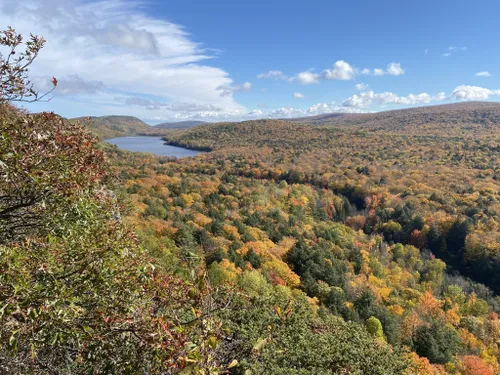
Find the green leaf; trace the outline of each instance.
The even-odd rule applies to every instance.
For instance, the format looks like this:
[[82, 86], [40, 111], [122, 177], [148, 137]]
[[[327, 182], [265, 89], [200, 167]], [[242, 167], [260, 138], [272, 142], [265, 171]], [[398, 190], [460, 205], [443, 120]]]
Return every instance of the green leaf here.
[[216, 349], [218, 342], [218, 341], [217, 337], [214, 336], [210, 336], [208, 340], [208, 346], [213, 349]]
[[259, 339], [259, 341], [254, 345], [252, 350], [255, 352], [260, 352], [261, 350], [264, 346], [269, 340], [269, 338], [265, 338], [263, 339]]

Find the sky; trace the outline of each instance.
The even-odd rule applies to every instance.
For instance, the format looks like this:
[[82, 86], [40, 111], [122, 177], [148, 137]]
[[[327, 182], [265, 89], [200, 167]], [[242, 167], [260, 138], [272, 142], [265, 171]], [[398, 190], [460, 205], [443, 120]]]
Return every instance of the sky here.
[[291, 0], [107, 0], [0, 0], [0, 29], [11, 26], [26, 36], [32, 33], [45, 37], [46, 45], [32, 66], [31, 77], [36, 89], [42, 92], [50, 89], [52, 76], [60, 82], [50, 101], [26, 105], [32, 111], [53, 111], [66, 117], [112, 115], [132, 115], [152, 124], [168, 121], [200, 120], [209, 121], [231, 121], [264, 118], [290, 118], [337, 112], [371, 112], [425, 105], [442, 104], [470, 100], [500, 100], [500, 32], [497, 19], [500, 9], [499, 1], [440, 0], [398, 1], [387, 0], [346, 2], [326, 0], [295, 1]]

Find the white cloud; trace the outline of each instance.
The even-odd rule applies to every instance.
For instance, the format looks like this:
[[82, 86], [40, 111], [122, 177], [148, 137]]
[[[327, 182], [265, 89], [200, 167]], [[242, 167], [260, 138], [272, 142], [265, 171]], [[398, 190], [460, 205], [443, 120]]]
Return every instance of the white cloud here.
[[396, 76], [403, 75], [405, 72], [406, 71], [402, 68], [400, 63], [390, 63], [387, 69], [387, 73], [390, 75]]
[[[89, 95], [98, 93], [106, 88], [102, 81], [88, 81], [75, 74], [59, 79], [58, 82], [57, 89], [54, 95], [67, 96]], [[32, 80], [35, 89], [41, 93], [45, 93], [53, 89], [52, 77], [48, 76], [35, 76]]]
[[138, 97], [132, 97], [128, 98], [125, 98], [124, 103], [128, 106], [138, 106], [143, 107], [147, 109], [152, 110], [164, 109], [170, 111], [183, 113], [198, 112], [222, 112], [223, 109], [214, 105], [210, 104], [182, 103], [183, 102], [164, 103], [157, 101], [142, 98]]
[[257, 75], [257, 79], [267, 79], [282, 80], [286, 80], [287, 78], [287, 76], [282, 72], [278, 70], [271, 70], [266, 73], [262, 73]]
[[367, 68], [363, 69], [360, 73], [363, 75], [383, 76], [386, 75], [399, 76], [404, 74], [406, 70], [402, 68], [400, 63], [393, 63], [395, 62], [388, 64], [387, 68], [385, 70], [380, 68], [376, 68], [372, 70]]
[[342, 106], [356, 108], [368, 108], [374, 103], [382, 105], [391, 104], [409, 105], [424, 104], [430, 103], [432, 101], [438, 101], [445, 100], [446, 96], [443, 92], [435, 96], [431, 96], [427, 93], [416, 94], [411, 94], [407, 96], [399, 96], [391, 92], [376, 93], [372, 91], [367, 92], [363, 92], [358, 95], [356, 94], [352, 96], [342, 103]]
[[[46, 85], [47, 77], [57, 76], [60, 85], [54, 93], [55, 97], [51, 102], [33, 106], [38, 110], [54, 110], [68, 116], [89, 113], [117, 113], [130, 112], [123, 101], [113, 102], [113, 98], [122, 95], [137, 97], [154, 95], [161, 102], [177, 102], [198, 105], [212, 105], [230, 113], [246, 111], [244, 107], [236, 102], [232, 95], [221, 95], [220, 87], [231, 87], [231, 92], [249, 90], [248, 83], [235, 86], [228, 73], [220, 68], [208, 65], [206, 61], [212, 58], [214, 53], [202, 48], [182, 26], [147, 14], [143, 10], [144, 2], [140, 0], [101, 0], [92, 2], [81, 0], [1, 0], [0, 5], [0, 24], [14, 26], [18, 32], [28, 36], [30, 32], [45, 37], [47, 44], [31, 68], [34, 82], [41, 86]], [[162, 106], [155, 115], [162, 117], [175, 116]], [[150, 116], [151, 109], [141, 113], [140, 107], [133, 107], [137, 116]]]
[[328, 103], [324, 102], [315, 104], [306, 109], [297, 108], [291, 107], [283, 107], [275, 109], [269, 112], [266, 117], [271, 118], [291, 118], [300, 117], [311, 116], [328, 113], [361, 113], [366, 111], [359, 108], [351, 108], [337, 105], [333, 102]]
[[302, 93], [298, 92], [294, 92], [293, 94], [293, 98], [298, 99], [304, 99], [305, 97]]
[[126, 24], [117, 24], [115, 25], [111, 25], [95, 32], [95, 38], [99, 40], [102, 43], [115, 47], [122, 47], [132, 51], [136, 51], [138, 50], [150, 54], [159, 55], [159, 50], [158, 41], [153, 33], [149, 31], [136, 29]]
[[[489, 96], [496, 95], [500, 95], [500, 90], [490, 90], [485, 88], [469, 86], [460, 86], [455, 89], [451, 95], [441, 92], [432, 96], [428, 93], [412, 94], [405, 96], [400, 96], [391, 92], [376, 93], [372, 90], [351, 96], [340, 105], [338, 105], [334, 102], [323, 102], [315, 104], [307, 108], [299, 108], [286, 106], [268, 110], [265, 112], [259, 109], [248, 112], [235, 112], [229, 113], [225, 111], [217, 114], [216, 109], [208, 110], [201, 114], [186, 115], [190, 119], [203, 119], [212, 121], [217, 120], [235, 121], [239, 120], [261, 118], [291, 118], [311, 116], [328, 113], [360, 113], [367, 112], [372, 105], [376, 104], [385, 109], [390, 104], [408, 106], [422, 104], [427, 104], [451, 99], [468, 100], [486, 100]], [[268, 107], [260, 105], [262, 109]]]
[[[432, 97], [425, 93], [403, 97], [390, 93], [365, 92], [367, 87], [359, 87], [360, 93], [348, 99], [340, 106], [333, 103], [319, 103], [306, 109], [284, 107], [273, 110], [249, 110], [237, 102], [233, 93], [251, 91], [251, 82], [235, 84], [226, 71], [209, 63], [216, 53], [201, 46], [182, 26], [145, 13], [143, 0], [0, 0], [0, 24], [13, 26], [25, 36], [31, 32], [46, 37], [47, 43], [32, 68], [33, 81], [41, 91], [51, 88], [50, 77], [57, 76], [59, 83], [53, 102], [34, 104], [36, 110], [54, 110], [66, 116], [76, 115], [125, 114], [143, 118], [231, 120], [270, 116], [282, 113], [299, 116], [340, 111], [360, 111], [373, 103], [410, 105], [449, 98], [443, 92]], [[261, 79], [287, 80], [306, 85], [318, 83], [322, 79], [350, 80], [359, 75], [400, 75], [405, 73], [400, 63], [391, 63], [384, 69], [357, 69], [346, 61], [340, 60], [320, 74], [307, 70], [289, 78], [282, 71], [274, 70], [257, 75]], [[500, 91], [468, 86], [458, 86], [450, 97], [462, 100], [484, 100], [493, 95], [500, 95]], [[450, 47], [446, 53], [464, 51], [466, 47]]]
[[[320, 75], [311, 71], [306, 71], [298, 73], [288, 79], [289, 82], [307, 85], [319, 83], [320, 79], [327, 80], [352, 80], [358, 75], [366, 75], [381, 76], [388, 75], [399, 76], [405, 74], [405, 69], [402, 68], [400, 63], [390, 63], [385, 70], [380, 68], [370, 69], [366, 68], [361, 70], [343, 60], [338, 60], [333, 65], [333, 69], [325, 69]], [[266, 73], [261, 73], [256, 77], [260, 79], [286, 79], [286, 77], [281, 71], [277, 70], [275, 71], [270, 71]]]
[[430, 98], [434, 101], [441, 101], [449, 99], [448, 94], [447, 96], [445, 92], [441, 92]]
[[233, 88], [233, 92], [246, 92], [251, 90], [252, 88], [252, 83], [248, 82], [246, 82], [241, 85], [235, 86]]
[[312, 115], [325, 113], [338, 112], [341, 107], [335, 105], [335, 101], [330, 103], [318, 103], [311, 106], [308, 110], [308, 114]]
[[479, 77], [490, 77], [491, 75], [492, 74], [487, 71], [482, 71], [475, 74], [475, 75]]
[[447, 57], [454, 53], [461, 51], [463, 52], [464, 51], [468, 48], [466, 47], [464, 47], [450, 46], [444, 54], [443, 52], [443, 56]]
[[290, 78], [289, 81], [295, 83], [295, 82], [299, 83], [303, 85], [309, 85], [319, 83], [319, 75], [315, 73], [308, 71], [304, 71], [306, 72], [301, 72]]
[[252, 111], [248, 113], [248, 116], [256, 117], [260, 117], [264, 116], [264, 112], [262, 110], [256, 109], [257, 110], [252, 110]]
[[222, 85], [216, 89], [221, 92], [220, 96], [232, 96], [233, 93], [238, 92], [250, 92], [253, 86], [251, 82], [246, 82], [240, 85]]
[[372, 104], [373, 100], [374, 92], [372, 91], [368, 91], [370, 92], [363, 92], [358, 95], [356, 94], [350, 97], [345, 101], [341, 104], [345, 107], [360, 108], [366, 108], [370, 106]]
[[360, 83], [355, 85], [355, 88], [360, 91], [365, 91], [370, 87], [366, 84], [364, 83]]
[[492, 90], [476, 86], [461, 85], [455, 88], [452, 93], [452, 97], [458, 100], [488, 100], [489, 96], [493, 96], [500, 95], [500, 90]]
[[324, 70], [323, 75], [324, 78], [330, 80], [349, 80], [353, 79], [355, 75], [355, 71], [353, 67], [348, 63], [342, 60], [338, 60], [333, 66], [333, 69], [328, 69]]

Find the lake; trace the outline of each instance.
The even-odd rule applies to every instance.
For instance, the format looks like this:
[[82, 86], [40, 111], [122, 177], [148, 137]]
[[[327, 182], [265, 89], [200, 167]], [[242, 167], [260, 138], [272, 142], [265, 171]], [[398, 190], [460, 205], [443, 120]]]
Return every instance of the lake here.
[[149, 136], [131, 136], [129, 137], [121, 137], [105, 140], [105, 142], [115, 145], [119, 148], [124, 150], [136, 152], [145, 152], [154, 154], [160, 156], [168, 156], [180, 158], [195, 156], [201, 153], [200, 151], [191, 150], [181, 147], [166, 145], [161, 137]]

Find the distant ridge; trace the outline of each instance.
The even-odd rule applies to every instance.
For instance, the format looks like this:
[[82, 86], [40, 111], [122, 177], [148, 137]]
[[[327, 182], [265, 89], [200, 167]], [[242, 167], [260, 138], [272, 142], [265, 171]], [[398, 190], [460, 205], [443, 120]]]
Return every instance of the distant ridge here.
[[385, 137], [393, 135], [406, 135], [440, 137], [489, 137], [500, 134], [500, 103], [481, 102], [462, 103], [412, 108], [374, 113], [356, 114], [341, 114], [337, 113], [285, 120], [274, 120], [268, 119], [208, 124], [165, 135], [166, 142], [174, 145], [203, 150], [218, 150], [226, 148], [249, 147], [264, 147], [308, 150], [328, 145], [328, 138], [360, 132], [380, 133]]
[[180, 130], [187, 129], [200, 125], [208, 123], [204, 121], [181, 121], [179, 122], [167, 122], [159, 124], [154, 126], [154, 128], [161, 129], [165, 129]]
[[314, 125], [329, 125], [370, 130], [411, 131], [421, 131], [428, 129], [432, 132], [437, 130], [444, 131], [452, 128], [465, 130], [485, 128], [493, 126], [500, 125], [500, 102], [464, 102], [449, 104], [417, 107], [372, 113], [349, 114], [345, 113], [331, 113], [307, 117], [288, 119], [288, 121]]
[[124, 136], [131, 136], [150, 132], [152, 127], [136, 117], [130, 116], [111, 115], [109, 116], [102, 116], [98, 117], [94, 116], [86, 117], [81, 117], [70, 119], [70, 121], [78, 121], [97, 135], [100, 139], [105, 139]]
[[[458, 131], [464, 133], [483, 132], [494, 126], [500, 126], [500, 102], [463, 102], [458, 103], [400, 109], [371, 113], [330, 113], [306, 117], [282, 119], [287, 122], [321, 126], [332, 126], [354, 130], [367, 131], [385, 131], [418, 133], [422, 135], [439, 134], [446, 134]], [[113, 115], [111, 116], [89, 117], [82, 117], [71, 119], [69, 121], [79, 121], [102, 139], [124, 136], [143, 135], [165, 135], [167, 130], [176, 130], [187, 131], [202, 125], [213, 125], [212, 129], [223, 127], [227, 131], [233, 126], [240, 123], [245, 124], [254, 123], [249, 121], [226, 123], [210, 123], [202, 121], [165, 122], [152, 127], [134, 116], [125, 116]], [[274, 120], [261, 119], [254, 122], [263, 124], [272, 124]], [[209, 148], [218, 148], [211, 144]]]
[[329, 129], [324, 129], [306, 124], [298, 123], [293, 123], [289, 121], [272, 119], [264, 119], [260, 120], [251, 120], [239, 122], [226, 122], [209, 124], [192, 128], [166, 135], [164, 138], [169, 144], [179, 146], [200, 150], [216, 150], [225, 148], [250, 146], [255, 147], [283, 147], [283, 145], [288, 148], [302, 144], [311, 144], [319, 139]]

